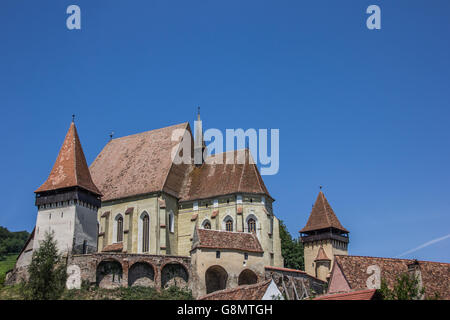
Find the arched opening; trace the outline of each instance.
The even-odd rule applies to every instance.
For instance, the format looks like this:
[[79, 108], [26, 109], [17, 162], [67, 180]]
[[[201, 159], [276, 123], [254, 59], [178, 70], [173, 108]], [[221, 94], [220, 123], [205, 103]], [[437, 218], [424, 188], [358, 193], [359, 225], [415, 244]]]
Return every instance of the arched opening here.
[[211, 225], [210, 221], [206, 219], [206, 220], [203, 221], [202, 226], [203, 229], [211, 229]]
[[169, 216], [169, 230], [172, 234], [174, 231], [174, 215], [172, 211], [170, 211]]
[[123, 218], [121, 214], [118, 214], [115, 218], [114, 220], [113, 239], [114, 242], [122, 242], [123, 240]]
[[247, 224], [248, 228], [248, 232], [255, 233], [256, 233], [256, 223], [255, 219], [251, 218], [249, 220], [248, 218]]
[[154, 268], [149, 264], [145, 262], [138, 262], [133, 264], [129, 270], [128, 275], [128, 286], [135, 286], [154, 287], [154, 276], [155, 278]]
[[216, 291], [226, 289], [228, 275], [226, 271], [223, 267], [216, 265], [209, 268], [208, 268], [205, 274], [206, 294]]
[[117, 221], [117, 242], [122, 242], [123, 240], [123, 217], [119, 217]]
[[98, 287], [110, 289], [118, 287], [121, 285], [123, 271], [122, 273], [122, 266], [118, 261], [114, 260], [105, 260], [101, 261], [97, 267], [96, 274], [96, 283]]
[[168, 288], [174, 286], [181, 288], [186, 288], [188, 284], [189, 276], [187, 271], [184, 266], [178, 263], [171, 263], [165, 265], [161, 271], [161, 288]]
[[138, 226], [138, 239], [139, 237], [138, 246], [138, 252], [145, 253], [149, 252], [150, 228], [150, 218], [147, 212], [144, 211], [141, 215], [139, 219]]
[[256, 273], [251, 270], [247, 269], [244, 269], [240, 274], [238, 278], [238, 285], [246, 285], [253, 284], [257, 283], [258, 279]]
[[223, 230], [228, 231], [233, 231], [233, 218], [230, 216], [226, 216], [223, 221]]

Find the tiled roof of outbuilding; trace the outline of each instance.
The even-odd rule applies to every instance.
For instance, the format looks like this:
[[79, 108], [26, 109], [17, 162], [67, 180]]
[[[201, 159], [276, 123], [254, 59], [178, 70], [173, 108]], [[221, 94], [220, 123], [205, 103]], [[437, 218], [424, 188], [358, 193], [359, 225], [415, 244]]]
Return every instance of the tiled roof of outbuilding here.
[[99, 190], [92, 180], [90, 172], [86, 162], [85, 156], [80, 142], [74, 122], [72, 122], [66, 136], [51, 172], [47, 179], [34, 193], [37, 193], [72, 187], [80, 187], [92, 192], [97, 195], [101, 195]]
[[270, 279], [256, 284], [239, 286], [235, 288], [222, 290], [211, 293], [201, 297], [197, 300], [261, 300], [266, 292], [272, 280]]
[[327, 200], [322, 191], [320, 191], [315, 203], [313, 207], [306, 225], [300, 232], [305, 233], [318, 230], [330, 228], [334, 228], [344, 232], [348, 233], [349, 231], [343, 227], [334, 212]]
[[371, 300], [375, 297], [376, 289], [367, 289], [365, 290], [359, 290], [345, 293], [341, 293], [318, 296], [312, 300]]
[[196, 228], [193, 239], [192, 251], [196, 248], [223, 249], [235, 250], [247, 252], [253, 252], [262, 253], [263, 251], [261, 246], [255, 234], [244, 232], [233, 232], [204, 229], [200, 229]]
[[[367, 268], [372, 265], [376, 265], [380, 268], [381, 274], [381, 279], [384, 279], [389, 287], [392, 288], [396, 282], [397, 277], [403, 273], [408, 272], [408, 265], [414, 264], [416, 260], [404, 259], [386, 258], [359, 256], [335, 255], [335, 261], [341, 269], [351, 289], [366, 289], [366, 282], [368, 277]], [[423, 261], [417, 261], [421, 272], [423, 285], [425, 289], [425, 297], [433, 297], [436, 292], [442, 299], [450, 299], [450, 286], [449, 282], [450, 276], [450, 264], [437, 262]]]
[[122, 252], [123, 250], [123, 243], [121, 242], [119, 243], [115, 243], [105, 246], [102, 250], [102, 252]]

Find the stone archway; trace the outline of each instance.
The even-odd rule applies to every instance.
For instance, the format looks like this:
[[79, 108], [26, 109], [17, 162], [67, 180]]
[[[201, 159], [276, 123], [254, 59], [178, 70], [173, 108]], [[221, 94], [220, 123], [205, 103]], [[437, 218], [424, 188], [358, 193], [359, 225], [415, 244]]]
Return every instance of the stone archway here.
[[154, 284], [155, 278], [155, 273], [154, 269], [152, 265], [146, 262], [136, 262], [129, 268], [128, 277], [128, 287], [135, 286], [154, 287], [155, 283]]
[[228, 274], [224, 268], [218, 265], [216, 265], [208, 268], [205, 274], [206, 294], [216, 291], [226, 289], [227, 284]]
[[98, 287], [110, 289], [120, 287], [121, 285], [123, 273], [122, 266], [118, 261], [114, 260], [102, 260], [98, 265], [96, 271], [96, 283]]
[[238, 278], [238, 285], [246, 285], [253, 284], [257, 283], [258, 279], [256, 273], [249, 269], [244, 269], [240, 274]]
[[166, 288], [174, 286], [181, 288], [186, 288], [188, 285], [189, 276], [187, 270], [182, 264], [178, 263], [168, 263], [162, 268], [161, 273], [161, 287]]

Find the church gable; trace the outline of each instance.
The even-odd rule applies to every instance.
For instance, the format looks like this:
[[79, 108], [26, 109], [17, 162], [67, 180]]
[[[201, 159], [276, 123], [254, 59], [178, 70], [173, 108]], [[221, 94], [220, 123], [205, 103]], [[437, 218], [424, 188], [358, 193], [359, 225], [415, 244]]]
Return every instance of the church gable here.
[[[180, 195], [180, 200], [184, 201], [211, 198], [223, 195], [238, 193], [260, 194], [271, 197], [261, 177], [248, 149], [243, 150], [232, 151], [209, 156], [201, 167], [191, 166], [186, 176], [183, 188]], [[226, 159], [233, 155], [235, 160], [231, 163], [227, 163]], [[240, 158], [245, 159], [245, 164], [237, 163]]]

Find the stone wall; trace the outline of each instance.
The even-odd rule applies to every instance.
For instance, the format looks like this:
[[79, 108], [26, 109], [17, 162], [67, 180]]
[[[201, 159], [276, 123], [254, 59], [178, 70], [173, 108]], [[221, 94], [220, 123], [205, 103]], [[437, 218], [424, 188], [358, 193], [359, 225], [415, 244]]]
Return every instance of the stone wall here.
[[78, 255], [70, 256], [68, 260], [68, 274], [67, 287], [70, 289], [79, 288], [82, 282], [86, 282], [90, 284], [105, 288], [125, 287], [137, 285], [151, 286], [157, 288], [167, 287], [171, 285], [175, 285], [179, 287], [192, 288], [192, 273], [190, 261], [190, 257], [186, 257], [162, 255], [130, 254], [118, 253], [94, 253], [96, 254]]

